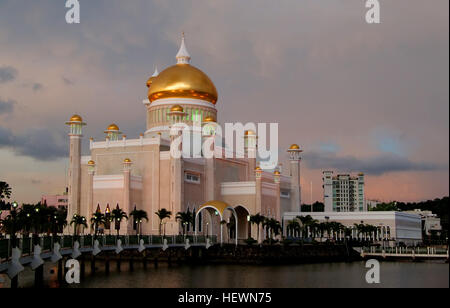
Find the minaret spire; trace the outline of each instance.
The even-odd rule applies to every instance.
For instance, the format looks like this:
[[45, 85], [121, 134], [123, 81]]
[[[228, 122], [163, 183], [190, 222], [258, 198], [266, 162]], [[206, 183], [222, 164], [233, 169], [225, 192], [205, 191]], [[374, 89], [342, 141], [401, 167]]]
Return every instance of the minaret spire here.
[[150, 77], [156, 77], [160, 74], [159, 73], [157, 66], [155, 66], [155, 70], [152, 76]]
[[182, 40], [180, 48], [176, 56], [177, 62], [177, 64], [189, 64], [191, 57], [188, 51], [187, 50], [185, 43], [185, 35], [183, 31], [182, 36]]

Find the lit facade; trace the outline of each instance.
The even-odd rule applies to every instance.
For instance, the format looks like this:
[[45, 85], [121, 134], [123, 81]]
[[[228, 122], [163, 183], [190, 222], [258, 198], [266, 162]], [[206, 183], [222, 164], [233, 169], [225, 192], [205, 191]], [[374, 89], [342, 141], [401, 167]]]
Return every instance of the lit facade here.
[[[146, 122], [147, 130], [136, 139], [130, 139], [121, 132], [118, 125], [112, 124], [105, 129], [106, 138], [101, 141], [90, 140], [90, 155], [81, 156], [81, 143], [85, 124], [80, 116], [74, 116], [66, 123], [69, 127], [70, 154], [68, 208], [69, 219], [75, 214], [84, 216], [89, 220], [99, 205], [101, 212], [118, 206], [128, 214], [135, 208], [147, 211], [150, 221], [142, 225], [142, 232], [146, 234], [158, 234], [160, 224], [155, 212], [163, 208], [172, 212], [172, 218], [165, 221], [163, 228], [167, 234], [178, 234], [182, 232], [182, 227], [175, 217], [178, 212], [190, 211], [196, 215], [196, 226], [188, 226], [188, 232], [219, 235], [224, 222], [234, 222], [238, 227], [237, 238], [246, 239], [250, 236], [256, 237], [257, 229], [248, 222], [248, 217], [257, 213], [280, 220], [283, 212], [300, 211], [300, 147], [294, 144], [288, 151], [290, 156], [290, 175], [283, 175], [278, 172], [261, 170], [255, 154], [257, 135], [253, 130], [245, 132], [245, 158], [230, 158], [204, 157], [202, 153], [198, 158], [173, 157], [171, 150], [176, 146], [170, 132], [172, 126], [184, 122], [191, 130], [192, 134], [200, 134], [203, 141], [209, 140], [215, 152], [225, 153], [225, 148], [217, 144], [214, 129], [219, 115], [216, 108], [218, 97], [216, 88], [207, 75], [190, 64], [190, 57], [183, 38], [180, 50], [177, 55], [177, 64], [160, 72], [156, 71], [147, 81], [148, 97], [143, 103], [147, 113]], [[133, 223], [124, 221], [121, 226], [121, 233], [134, 233]], [[193, 127], [212, 127], [212, 129], [197, 131]]]

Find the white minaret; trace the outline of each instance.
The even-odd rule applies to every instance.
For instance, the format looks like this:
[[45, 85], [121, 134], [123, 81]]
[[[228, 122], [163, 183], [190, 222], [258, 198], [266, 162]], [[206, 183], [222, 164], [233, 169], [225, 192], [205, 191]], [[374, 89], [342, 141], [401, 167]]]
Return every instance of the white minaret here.
[[[171, 144], [170, 155], [170, 203], [169, 210], [173, 213], [177, 213], [183, 211], [184, 198], [184, 166], [182, 156], [182, 131], [170, 131]], [[171, 110], [171, 114], [174, 120], [173, 125], [180, 123], [177, 119], [181, 119], [176, 114], [180, 113], [184, 114], [183, 108], [180, 106], [174, 106]], [[169, 223], [171, 230], [167, 229], [168, 232], [175, 232], [172, 234], [178, 234], [178, 230], [179, 224], [174, 220]]]
[[301, 210], [300, 182], [300, 165], [301, 159], [300, 154], [303, 152], [297, 144], [293, 144], [289, 149], [288, 152], [290, 156], [290, 164], [291, 186], [290, 198], [291, 200], [291, 212], [300, 212]]
[[70, 221], [74, 214], [80, 214], [80, 197], [81, 175], [81, 147], [82, 131], [82, 127], [86, 125], [78, 114], [71, 117], [70, 122], [66, 122], [70, 129], [69, 136], [70, 140], [69, 161], [69, 172], [68, 176], [69, 180], [68, 205], [68, 220]]
[[207, 201], [216, 200], [215, 195], [216, 186], [215, 183], [215, 174], [216, 176], [215, 167], [215, 158], [214, 158], [216, 147], [215, 149], [216, 129], [218, 125], [215, 118], [211, 116], [205, 118], [202, 124], [202, 135], [203, 145], [208, 146], [210, 151], [204, 151], [202, 156], [206, 159], [205, 170], [205, 200]]
[[84, 216], [90, 221], [94, 212], [93, 195], [93, 180], [95, 173], [96, 167], [96, 163], [92, 160], [91, 159], [88, 163], [88, 176], [87, 197], [87, 207], [83, 210], [82, 215]]

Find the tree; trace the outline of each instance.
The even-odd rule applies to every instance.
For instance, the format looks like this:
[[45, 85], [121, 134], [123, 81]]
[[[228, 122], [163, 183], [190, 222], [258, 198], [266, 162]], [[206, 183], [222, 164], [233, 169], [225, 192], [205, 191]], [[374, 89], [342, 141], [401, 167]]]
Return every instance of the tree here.
[[296, 237], [296, 235], [299, 231], [300, 232], [301, 227], [299, 222], [295, 219], [288, 222], [287, 227], [288, 232], [289, 232], [294, 236], [292, 237]]
[[257, 227], [257, 241], [259, 244], [260, 240], [260, 225], [264, 222], [266, 218], [262, 215], [259, 213], [256, 214], [251, 216], [250, 218], [250, 222], [251, 224], [255, 224]]
[[281, 231], [281, 224], [276, 219], [270, 218], [266, 218], [264, 222], [263, 223], [263, 227], [265, 227], [270, 243], [272, 243], [273, 238], [279, 235]]
[[53, 231], [53, 235], [55, 235], [58, 233], [62, 233], [64, 229], [67, 225], [67, 209], [64, 207], [56, 209], [56, 210], [53, 214], [52, 218], [51, 223], [53, 227], [52, 229]]
[[94, 238], [97, 238], [99, 227], [100, 225], [104, 225], [106, 222], [106, 218], [104, 214], [98, 211], [92, 215], [91, 222], [91, 228], [94, 228]]
[[9, 199], [11, 195], [11, 189], [8, 183], [1, 181], [0, 182], [0, 201], [2, 201], [6, 199]]
[[397, 202], [392, 202], [388, 203], [382, 203], [378, 204], [375, 208], [370, 209], [370, 211], [397, 211], [399, 210], [397, 206]]
[[119, 207], [118, 203], [116, 207], [111, 213], [111, 217], [114, 221], [115, 223], [115, 228], [117, 232], [117, 236], [119, 236], [120, 232], [120, 226], [121, 222], [125, 219], [128, 220], [128, 217], [126, 213], [120, 208]]
[[87, 228], [88, 227], [87, 222], [85, 217], [75, 214], [72, 219], [70, 223], [70, 226], [74, 225], [74, 236], [77, 236], [79, 233], [79, 227], [82, 226], [85, 228]]
[[167, 210], [164, 208], [163, 208], [154, 213], [158, 216], [158, 217], [160, 221], [159, 228], [159, 234], [161, 237], [162, 233], [162, 228], [163, 220], [167, 218], [168, 220], [172, 216], [172, 212]]
[[141, 225], [143, 221], [144, 220], [149, 221], [147, 212], [143, 210], [139, 210], [135, 209], [130, 213], [130, 218], [132, 215], [133, 219], [133, 220], [136, 224], [136, 231], [137, 235], [140, 235], [141, 233]]
[[183, 234], [184, 237], [186, 233], [186, 227], [188, 224], [192, 224], [194, 220], [193, 214], [189, 211], [185, 212], [178, 212], [176, 218], [176, 220], [180, 222], [182, 226]]
[[316, 227], [318, 223], [317, 220], [315, 220], [309, 215], [305, 216], [297, 216], [297, 219], [299, 219], [301, 223], [302, 232], [304, 237], [306, 237], [308, 232], [308, 228], [310, 229], [311, 233], [315, 232]]
[[269, 223], [271, 231], [271, 237], [275, 236], [275, 237], [279, 235], [280, 234], [282, 229], [281, 224], [280, 222], [275, 219], [271, 218], [273, 219], [270, 219], [270, 223]]

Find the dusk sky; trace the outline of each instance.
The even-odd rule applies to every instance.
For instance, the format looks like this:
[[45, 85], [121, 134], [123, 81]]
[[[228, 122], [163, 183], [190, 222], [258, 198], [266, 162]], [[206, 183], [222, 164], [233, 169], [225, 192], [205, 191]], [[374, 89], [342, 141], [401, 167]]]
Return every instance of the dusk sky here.
[[[412, 201], [441, 197], [449, 194], [449, 0], [381, 0], [381, 24], [370, 25], [365, 22], [365, 1], [359, 0], [190, 0], [81, 0], [81, 25], [68, 25], [65, 20], [66, 9], [63, 0], [0, 0], [0, 180], [8, 182], [13, 188], [13, 198], [20, 202], [38, 202], [42, 194], [63, 193], [66, 182], [68, 148], [67, 127], [63, 124], [75, 113], [80, 114], [88, 125], [84, 129], [84, 154], [88, 154], [88, 138], [103, 139], [105, 128], [114, 121], [129, 138], [137, 138], [146, 128], [145, 106], [141, 103], [147, 93], [146, 82], [157, 64], [160, 71], [175, 63], [182, 30], [186, 33], [187, 47], [192, 57], [191, 63], [208, 74], [215, 84], [219, 93], [218, 109], [220, 122], [280, 122], [280, 153], [286, 166], [286, 148], [293, 143], [299, 143], [304, 151], [302, 166], [302, 203], [322, 199], [322, 170], [366, 173], [366, 197], [370, 199]], [[309, 190], [312, 181], [313, 197]]]

